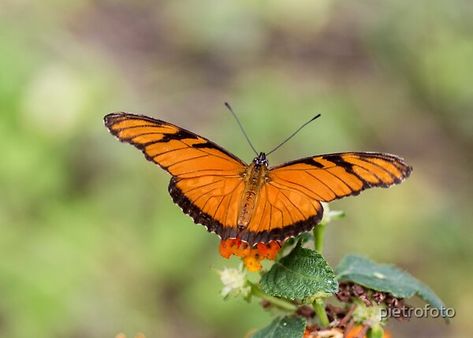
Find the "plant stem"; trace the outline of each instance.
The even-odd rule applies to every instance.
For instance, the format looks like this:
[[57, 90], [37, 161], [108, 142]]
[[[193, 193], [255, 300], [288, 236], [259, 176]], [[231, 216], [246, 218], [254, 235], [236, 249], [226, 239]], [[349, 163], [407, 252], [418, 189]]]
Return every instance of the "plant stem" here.
[[[313, 231], [314, 241], [314, 246], [316, 251], [323, 255], [324, 242], [324, 237], [326, 226], [323, 222], [314, 227]], [[322, 298], [317, 298], [313, 304], [314, 309], [320, 321], [321, 328], [329, 327], [329, 320], [325, 308], [325, 303]]]
[[250, 283], [251, 286], [251, 290], [253, 295], [265, 300], [278, 307], [281, 309], [291, 312], [293, 312], [297, 310], [297, 306], [280, 298], [275, 297], [269, 295], [265, 293], [256, 285], [252, 283]]
[[318, 298], [314, 301], [313, 306], [315, 311], [320, 321], [320, 324], [322, 328], [324, 328], [328, 327], [330, 322], [329, 321], [325, 308], [325, 304], [323, 300], [320, 298]]
[[323, 255], [324, 243], [324, 237], [326, 226], [325, 224], [321, 223], [320, 223], [315, 226], [313, 230], [314, 242], [315, 250], [319, 252], [319, 253]]

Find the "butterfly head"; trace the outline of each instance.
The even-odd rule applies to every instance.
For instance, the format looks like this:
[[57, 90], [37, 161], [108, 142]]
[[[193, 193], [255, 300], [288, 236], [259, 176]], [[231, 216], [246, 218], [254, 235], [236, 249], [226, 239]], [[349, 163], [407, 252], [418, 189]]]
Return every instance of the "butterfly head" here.
[[256, 164], [254, 165], [262, 166], [266, 166], [266, 168], [269, 164], [268, 161], [266, 157], [266, 154], [262, 152], [260, 152], [260, 154], [252, 161]]

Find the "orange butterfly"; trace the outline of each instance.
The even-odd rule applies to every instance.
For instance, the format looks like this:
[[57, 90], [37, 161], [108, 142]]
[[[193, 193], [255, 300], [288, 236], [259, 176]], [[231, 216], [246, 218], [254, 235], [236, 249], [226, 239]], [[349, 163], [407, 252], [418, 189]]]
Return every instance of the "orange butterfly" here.
[[260, 243], [267, 243], [274, 240], [282, 240], [312, 229], [322, 218], [323, 208], [320, 202], [327, 202], [351, 195], [356, 195], [364, 189], [374, 187], [387, 187], [401, 182], [408, 177], [412, 170], [402, 159], [394, 155], [371, 152], [352, 152], [328, 154], [300, 159], [270, 168], [265, 153], [261, 153], [249, 164], [209, 140], [170, 123], [145, 116], [126, 113], [113, 113], [105, 116], [105, 125], [120, 141], [130, 143], [142, 151], [147, 159], [157, 164], [172, 175], [168, 190], [176, 204], [197, 223], [203, 224], [209, 232], [214, 232], [224, 240], [231, 238], [238, 238], [251, 246]]

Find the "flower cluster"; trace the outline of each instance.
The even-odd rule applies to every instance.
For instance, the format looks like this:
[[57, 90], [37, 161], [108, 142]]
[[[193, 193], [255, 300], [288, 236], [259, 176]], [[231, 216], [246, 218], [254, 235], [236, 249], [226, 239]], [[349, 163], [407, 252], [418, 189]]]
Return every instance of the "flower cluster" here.
[[266, 244], [264, 243], [258, 243], [254, 246], [249, 246], [248, 243], [244, 242], [239, 239], [227, 239], [220, 242], [219, 250], [221, 257], [228, 258], [234, 255], [242, 258], [244, 264], [247, 269], [252, 272], [259, 271], [262, 269], [261, 261], [265, 259], [274, 260], [281, 248], [281, 243], [278, 241], [272, 241]]
[[247, 281], [246, 274], [242, 267], [239, 268], [241, 269], [227, 268], [218, 271], [221, 280], [224, 287], [221, 292], [221, 295], [225, 298], [231, 296], [235, 296], [242, 295], [245, 299], [249, 295], [251, 291], [251, 287]]

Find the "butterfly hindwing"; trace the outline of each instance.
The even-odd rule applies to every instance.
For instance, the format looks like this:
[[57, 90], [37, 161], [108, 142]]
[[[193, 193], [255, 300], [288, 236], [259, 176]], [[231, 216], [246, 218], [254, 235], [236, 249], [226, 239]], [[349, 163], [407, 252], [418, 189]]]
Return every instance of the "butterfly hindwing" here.
[[244, 188], [244, 181], [239, 177], [227, 177], [220, 179], [214, 176], [214, 183], [200, 182], [196, 183], [191, 179], [185, 179], [179, 180], [172, 177], [169, 187], [169, 192], [172, 197], [174, 202], [180, 206], [184, 212], [192, 217], [195, 223], [199, 223], [204, 225], [208, 231], [217, 233], [223, 239], [239, 237], [236, 222], [239, 204]]
[[241, 239], [245, 240], [250, 243], [267, 242], [271, 240], [284, 240], [289, 237], [293, 237], [304, 231], [309, 231], [322, 219], [323, 209], [319, 201], [297, 190], [278, 185], [275, 181], [268, 181], [261, 189], [259, 198], [255, 213], [246, 230], [240, 235]]

